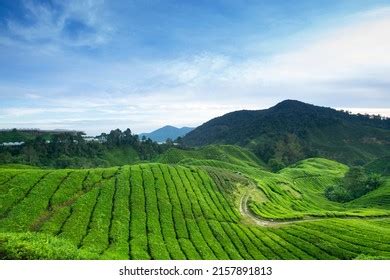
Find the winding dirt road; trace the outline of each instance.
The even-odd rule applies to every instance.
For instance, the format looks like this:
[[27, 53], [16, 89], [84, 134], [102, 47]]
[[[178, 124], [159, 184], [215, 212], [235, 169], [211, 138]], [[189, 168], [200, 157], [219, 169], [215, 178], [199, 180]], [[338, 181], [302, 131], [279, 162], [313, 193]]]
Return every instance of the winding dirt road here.
[[240, 203], [240, 213], [244, 216], [250, 217], [251, 221], [258, 225], [265, 227], [274, 227], [282, 225], [292, 224], [311, 221], [318, 221], [328, 219], [348, 219], [371, 220], [381, 220], [385, 219], [390, 218], [390, 215], [383, 216], [379, 217], [312, 217], [308, 216], [302, 219], [290, 220], [277, 221], [270, 219], [264, 219], [252, 213], [248, 206], [248, 201], [250, 195], [246, 194], [242, 196]]

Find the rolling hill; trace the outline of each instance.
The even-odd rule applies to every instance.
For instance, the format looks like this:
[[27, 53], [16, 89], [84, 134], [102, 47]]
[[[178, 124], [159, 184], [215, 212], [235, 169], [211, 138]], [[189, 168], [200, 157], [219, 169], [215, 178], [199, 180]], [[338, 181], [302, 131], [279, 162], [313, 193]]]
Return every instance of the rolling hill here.
[[193, 130], [193, 128], [187, 127], [178, 128], [176, 127], [167, 125], [163, 127], [149, 133], [142, 133], [138, 135], [141, 139], [143, 136], [157, 142], [164, 142], [168, 139], [174, 140], [178, 138], [178, 137], [182, 137], [188, 133]]
[[189, 149], [181, 149], [173, 147], [168, 150], [156, 160], [161, 163], [174, 164], [187, 164], [192, 165], [196, 164], [201, 165], [209, 165], [205, 163], [218, 162], [222, 164], [232, 164], [237, 166], [264, 167], [264, 163], [259, 160], [253, 153], [246, 149], [238, 146], [228, 145], [209, 145], [204, 147]]
[[336, 110], [329, 108], [316, 106], [293, 100], [286, 100], [268, 109], [255, 111], [244, 110], [230, 113], [211, 120], [198, 127], [186, 135], [183, 139], [184, 144], [188, 146], [199, 146], [211, 144], [236, 144], [250, 149], [258, 156], [267, 162], [273, 160], [286, 165], [308, 157], [318, 156], [336, 160], [348, 164], [360, 165], [368, 162], [376, 158], [390, 155], [390, 119], [383, 119], [379, 116], [373, 117], [361, 115], [352, 115], [346, 112]]
[[[212, 146], [200, 150], [182, 151], [171, 150], [175, 157], [165, 157], [162, 161], [175, 161], [179, 160], [180, 164], [146, 163], [111, 168], [77, 169], [16, 169], [11, 166], [0, 169], [0, 259], [352, 259], [359, 258], [390, 259], [390, 205], [379, 198], [390, 194], [388, 176], [381, 187], [359, 199], [345, 204], [329, 201], [324, 197], [324, 189], [328, 184], [338, 181], [349, 168], [345, 165], [329, 160], [318, 158], [307, 159], [275, 173], [265, 170], [248, 151], [229, 146], [216, 147]], [[230, 151], [228, 158], [208, 160], [206, 156], [210, 153], [223, 154], [224, 149]], [[218, 166], [214, 162], [226, 163]]]

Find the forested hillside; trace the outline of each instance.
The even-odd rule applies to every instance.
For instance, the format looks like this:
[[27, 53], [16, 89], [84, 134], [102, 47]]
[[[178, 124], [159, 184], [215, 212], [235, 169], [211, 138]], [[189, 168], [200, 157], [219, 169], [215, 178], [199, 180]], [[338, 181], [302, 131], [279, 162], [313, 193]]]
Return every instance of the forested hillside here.
[[308, 157], [319, 156], [337, 160], [352, 165], [361, 165], [379, 157], [390, 155], [390, 119], [384, 119], [380, 116], [354, 115], [341, 111], [337, 111], [330, 108], [320, 107], [293, 100], [286, 100], [269, 109], [256, 111], [241, 111], [233, 112], [209, 121], [187, 134], [183, 139], [184, 144], [190, 146], [199, 146], [209, 144], [235, 144], [249, 148], [260, 158], [277, 170], [289, 164]]

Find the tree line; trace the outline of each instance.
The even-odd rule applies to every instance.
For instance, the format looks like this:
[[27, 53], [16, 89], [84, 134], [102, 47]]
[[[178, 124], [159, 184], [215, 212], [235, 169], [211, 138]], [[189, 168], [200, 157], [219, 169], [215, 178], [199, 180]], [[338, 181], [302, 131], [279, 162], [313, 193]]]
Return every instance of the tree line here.
[[110, 133], [103, 133], [96, 137], [95, 141], [86, 141], [83, 136], [86, 135], [82, 132], [68, 132], [58, 133], [51, 135], [50, 140], [40, 135], [32, 139], [26, 141], [23, 145], [17, 146], [0, 146], [0, 164], [16, 163], [60, 168], [71, 167], [88, 167], [109, 166], [110, 162], [106, 160], [106, 155], [116, 149], [133, 149], [138, 157], [137, 160], [151, 160], [163, 152], [172, 145], [172, 141], [166, 144], [159, 144], [149, 139], [144, 138], [140, 139], [138, 135], [134, 134], [128, 127], [124, 132], [119, 129], [111, 130]]

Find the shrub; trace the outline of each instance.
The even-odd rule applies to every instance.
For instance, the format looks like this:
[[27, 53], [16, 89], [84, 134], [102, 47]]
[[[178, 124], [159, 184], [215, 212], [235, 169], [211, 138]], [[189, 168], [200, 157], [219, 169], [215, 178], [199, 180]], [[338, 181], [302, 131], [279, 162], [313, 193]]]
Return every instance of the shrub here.
[[365, 170], [361, 167], [352, 167], [345, 175], [340, 184], [327, 187], [325, 191], [325, 196], [330, 200], [338, 202], [346, 202], [358, 198], [379, 187], [382, 181], [381, 176], [374, 173], [366, 174]]
[[100, 256], [87, 251], [78, 249], [75, 245], [66, 240], [54, 237], [44, 234], [39, 234], [27, 232], [28, 233], [0, 233], [0, 258], [3, 259], [24, 260], [29, 259], [33, 260], [42, 259], [98, 259]]
[[329, 200], [339, 202], [345, 202], [351, 200], [351, 198], [350, 194], [343, 186], [337, 185], [332, 185], [334, 186], [329, 186], [325, 191], [325, 195]]

